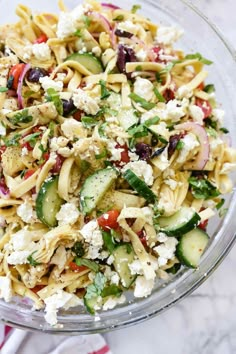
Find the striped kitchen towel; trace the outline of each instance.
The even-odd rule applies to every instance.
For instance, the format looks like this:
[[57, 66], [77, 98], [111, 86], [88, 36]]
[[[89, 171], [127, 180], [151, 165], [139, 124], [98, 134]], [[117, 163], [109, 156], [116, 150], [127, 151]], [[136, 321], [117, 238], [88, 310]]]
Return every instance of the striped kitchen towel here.
[[103, 337], [99, 334], [75, 336], [56, 336], [39, 332], [37, 333], [16, 329], [0, 324], [0, 354], [33, 354], [31, 353], [39, 354], [112, 354]]

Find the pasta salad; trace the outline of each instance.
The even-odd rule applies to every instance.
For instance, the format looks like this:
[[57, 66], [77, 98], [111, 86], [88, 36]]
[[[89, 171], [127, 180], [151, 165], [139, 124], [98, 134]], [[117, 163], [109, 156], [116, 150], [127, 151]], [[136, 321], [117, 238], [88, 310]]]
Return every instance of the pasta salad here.
[[137, 13], [140, 7], [135, 5], [129, 10], [124, 10], [115, 5], [89, 0], [69, 12], [61, 0], [59, 15], [48, 13], [35, 14], [24, 5], [17, 5], [18, 23], [2, 26], [0, 30], [0, 272], [0, 297], [9, 302], [15, 296], [25, 297], [31, 300], [35, 310], [46, 309], [45, 319], [51, 325], [56, 325], [58, 309], [82, 306], [91, 314], [112, 308], [126, 301], [125, 292], [130, 289], [136, 299], [151, 295], [156, 282], [170, 277], [182, 267], [198, 268], [201, 255], [208, 245], [207, 222], [214, 214], [224, 212], [222, 195], [231, 192], [233, 185], [228, 173], [236, 168], [236, 152], [231, 146], [223, 120], [224, 112], [216, 100], [214, 84], [206, 83], [208, 72], [205, 68], [213, 63], [198, 53], [185, 53], [173, 46], [183, 33], [181, 29], [159, 26]]

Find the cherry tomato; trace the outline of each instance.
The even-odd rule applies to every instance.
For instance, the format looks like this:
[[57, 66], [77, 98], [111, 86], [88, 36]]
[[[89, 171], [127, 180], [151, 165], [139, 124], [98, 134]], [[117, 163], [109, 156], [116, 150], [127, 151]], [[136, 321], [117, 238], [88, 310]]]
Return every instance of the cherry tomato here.
[[146, 235], [144, 231], [144, 229], [143, 229], [138, 232], [137, 233], [138, 236], [140, 240], [144, 247], [147, 247], [147, 244]]
[[205, 85], [203, 81], [198, 87], [199, 90], [204, 90]]
[[70, 262], [69, 265], [70, 269], [75, 272], [81, 272], [88, 269], [86, 266], [79, 266], [74, 262]]
[[97, 219], [98, 223], [98, 224], [104, 231], [108, 231], [111, 229], [116, 229], [120, 226], [119, 225], [117, 221], [118, 218], [120, 213], [116, 210], [111, 210], [102, 215]]
[[14, 88], [12, 89], [17, 90], [19, 79], [22, 72], [24, 70], [25, 64], [21, 63], [19, 64], [17, 64], [12, 67], [9, 73], [9, 78], [12, 77], [13, 77], [13, 82], [10, 88]]
[[50, 155], [48, 152], [43, 153], [43, 156], [42, 156], [45, 161], [47, 161], [49, 159]]
[[7, 147], [4, 145], [5, 146], [1, 146], [0, 149], [0, 160], [2, 155], [4, 152], [5, 152]]
[[39, 133], [37, 132], [43, 133], [41, 129], [40, 130], [41, 127], [37, 125], [33, 127], [32, 130], [33, 133]]
[[46, 286], [44, 285], [37, 285], [33, 288], [29, 290], [34, 291], [32, 292], [36, 293], [41, 290]]
[[128, 146], [126, 144], [122, 145], [118, 144], [114, 147], [118, 149], [124, 149], [121, 152], [121, 157], [120, 161], [114, 161], [114, 164], [118, 167], [122, 167], [123, 165], [128, 163], [129, 161], [130, 163], [130, 158], [128, 153], [129, 149], [128, 151]]
[[28, 141], [26, 143], [25, 141], [22, 145], [21, 143], [21, 148], [25, 148], [24, 147], [29, 151], [32, 151], [34, 149], [30, 144]]
[[62, 155], [57, 154], [56, 161], [55, 165], [52, 167], [51, 172], [54, 174], [58, 174], [60, 172], [62, 165], [64, 161], [64, 157], [60, 156]]
[[197, 98], [196, 101], [196, 105], [200, 108], [201, 108], [204, 114], [204, 118], [206, 118], [210, 116], [212, 112], [212, 108], [209, 102], [205, 100], [203, 100], [199, 98]]
[[205, 231], [207, 227], [208, 223], [208, 219], [204, 221], [199, 224], [198, 227]]
[[78, 121], [81, 121], [81, 117], [83, 112], [81, 110], [77, 110], [74, 114], [73, 112], [73, 118]]
[[170, 102], [169, 101], [174, 99], [175, 97], [175, 92], [172, 90], [168, 88], [164, 91], [163, 96], [165, 98], [166, 102]]
[[38, 44], [47, 42], [48, 38], [46, 35], [47, 34], [41, 34], [34, 42], [34, 44]]
[[158, 47], [153, 47], [152, 50], [154, 52], [156, 59], [155, 57], [155, 62], [160, 62], [161, 61], [159, 57], [159, 56], [161, 49], [161, 48], [157, 46]]
[[24, 175], [24, 178], [25, 180], [32, 176], [34, 174], [35, 170], [30, 169], [27, 171], [26, 172]]

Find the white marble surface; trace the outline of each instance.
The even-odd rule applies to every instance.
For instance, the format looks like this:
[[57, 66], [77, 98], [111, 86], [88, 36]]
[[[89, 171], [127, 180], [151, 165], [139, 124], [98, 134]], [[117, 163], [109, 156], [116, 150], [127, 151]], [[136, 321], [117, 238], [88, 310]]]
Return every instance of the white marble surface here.
[[[235, 279], [236, 267], [236, 248], [235, 246], [228, 256], [211, 277], [190, 296], [174, 307], [164, 313], [153, 319], [130, 328], [110, 333], [105, 335], [109, 343], [114, 354], [167, 354], [171, 353], [180, 354], [236, 354], [236, 283]], [[235, 24], [236, 6], [236, 0], [196, 0], [192, 3], [197, 6], [217, 25], [228, 40], [236, 47], [236, 28]]]

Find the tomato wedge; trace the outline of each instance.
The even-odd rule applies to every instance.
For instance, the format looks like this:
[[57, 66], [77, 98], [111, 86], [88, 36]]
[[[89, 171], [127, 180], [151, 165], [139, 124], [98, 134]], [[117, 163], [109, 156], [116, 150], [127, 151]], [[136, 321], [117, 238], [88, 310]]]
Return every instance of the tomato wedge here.
[[74, 262], [70, 262], [69, 265], [70, 269], [75, 272], [81, 272], [88, 269], [86, 266], [79, 266]]
[[26, 171], [25, 175], [24, 173], [24, 178], [25, 180], [32, 176], [34, 174], [35, 170], [31, 169], [28, 169], [30, 170]]
[[121, 153], [120, 156], [121, 154], [121, 159], [118, 161], [114, 161], [114, 163], [117, 167], [121, 167], [128, 163], [129, 161], [130, 163], [130, 158], [128, 152], [129, 152], [127, 144], [122, 145], [118, 144], [114, 147], [117, 149], [122, 149]]
[[104, 231], [108, 231], [112, 229], [116, 229], [120, 226], [119, 225], [117, 221], [118, 218], [120, 213], [118, 210], [111, 210], [102, 215], [97, 219], [98, 223], [98, 224]]
[[9, 89], [12, 89], [17, 90], [19, 79], [22, 72], [24, 70], [25, 64], [21, 63], [13, 66], [10, 70], [8, 80], [11, 79], [13, 80], [9, 87], [9, 84], [8, 87]]
[[37, 285], [33, 288], [29, 290], [34, 291], [32, 292], [36, 293], [41, 290], [46, 286], [44, 285]]
[[48, 38], [46, 35], [47, 34], [43, 34], [39, 36], [34, 42], [34, 44], [38, 44], [47, 42]]
[[199, 98], [197, 99], [196, 100], [196, 105], [200, 108], [202, 109], [204, 116], [204, 118], [206, 118], [210, 116], [212, 112], [212, 108], [209, 102], [205, 100], [203, 100]]

